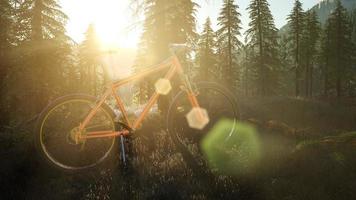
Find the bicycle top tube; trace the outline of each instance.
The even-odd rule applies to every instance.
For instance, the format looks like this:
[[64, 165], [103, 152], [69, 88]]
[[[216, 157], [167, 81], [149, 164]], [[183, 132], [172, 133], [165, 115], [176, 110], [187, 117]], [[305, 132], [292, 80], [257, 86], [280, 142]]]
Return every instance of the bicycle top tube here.
[[177, 55], [173, 55], [160, 62], [156, 64], [151, 65], [147, 67], [145, 67], [145, 69], [140, 72], [134, 73], [130, 75], [124, 77], [118, 78], [114, 80], [110, 81], [113, 83], [117, 83], [115, 82], [122, 81], [124, 79], [126, 79], [136, 75], [142, 74], [149, 71], [153, 71], [160, 66], [174, 64], [174, 60], [176, 56]]

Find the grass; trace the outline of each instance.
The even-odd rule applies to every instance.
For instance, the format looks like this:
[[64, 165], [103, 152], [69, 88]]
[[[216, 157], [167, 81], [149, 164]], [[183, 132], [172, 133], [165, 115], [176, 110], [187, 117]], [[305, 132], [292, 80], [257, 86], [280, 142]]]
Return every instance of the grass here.
[[[261, 152], [260, 159], [254, 170], [247, 174], [229, 175], [206, 169], [200, 174], [196, 174], [189, 167], [162, 126], [158, 125], [161, 120], [154, 117], [146, 122], [139, 133], [140, 137], [133, 140], [133, 150], [131, 159], [132, 167], [130, 173], [122, 173], [115, 158], [103, 168], [82, 173], [66, 174], [57, 171], [49, 170], [48, 166], [38, 162], [38, 155], [32, 145], [31, 132], [2, 130], [0, 137], [0, 153], [2, 161], [0, 167], [0, 199], [170, 199], [289, 199], [293, 200], [302, 199], [355, 199], [354, 188], [356, 188], [356, 148], [353, 144], [356, 136], [356, 132], [349, 132], [342, 126], [336, 126], [344, 123], [335, 121], [335, 128], [322, 133], [320, 126], [329, 121], [322, 118], [314, 118], [318, 112], [312, 101], [305, 106], [310, 107], [310, 117], [316, 125], [307, 131], [321, 131], [316, 133], [306, 133], [302, 139], [282, 133], [282, 129], [270, 129], [256, 124], [257, 135], [261, 143]], [[294, 123], [292, 118], [305, 116], [291, 105], [307, 102], [298, 102], [292, 98], [284, 101], [280, 100], [267, 101], [263, 103], [254, 102], [255, 107], [245, 118], [255, 118], [259, 121], [266, 122], [272, 120], [282, 122], [293, 128], [298, 129], [302, 119], [297, 119]], [[321, 112], [329, 113], [328, 119], [336, 119], [342, 111], [333, 111], [328, 107], [324, 107]], [[347, 122], [347, 129], [352, 129], [351, 123]], [[276, 109], [279, 103], [285, 109]], [[288, 117], [286, 113], [295, 113]], [[346, 116], [353, 116], [351, 112]]]

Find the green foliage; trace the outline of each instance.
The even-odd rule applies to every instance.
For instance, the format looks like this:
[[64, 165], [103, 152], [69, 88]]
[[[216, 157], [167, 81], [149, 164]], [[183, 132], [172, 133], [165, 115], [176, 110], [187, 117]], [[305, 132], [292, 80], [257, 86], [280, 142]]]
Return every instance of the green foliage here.
[[302, 33], [301, 42], [301, 51], [302, 49], [301, 56], [302, 60], [301, 64], [303, 65], [304, 73], [304, 82], [305, 96], [309, 97], [312, 96], [313, 86], [313, 80], [314, 68], [316, 61], [316, 56], [318, 55], [318, 51], [317, 47], [320, 36], [320, 25], [315, 11], [311, 10], [305, 13], [305, 26]]
[[196, 75], [198, 80], [207, 80], [209, 81], [214, 80], [218, 80], [220, 77], [221, 70], [217, 70], [217, 66], [216, 43], [216, 37], [215, 33], [212, 28], [210, 18], [207, 18], [205, 23], [203, 26], [203, 30], [198, 40], [198, 47], [196, 59], [197, 65], [198, 63], [197, 75]]
[[79, 68], [80, 72], [79, 85], [81, 91], [84, 91], [90, 94], [97, 95], [101, 92], [105, 83], [109, 78], [107, 73], [108, 73], [104, 66], [104, 64], [102, 60], [102, 56], [99, 42], [96, 33], [94, 25], [90, 24], [87, 31], [85, 34], [85, 40], [81, 44], [79, 48]]
[[295, 79], [295, 74], [290, 72], [295, 68], [293, 66], [292, 49], [288, 34], [281, 34], [281, 36], [278, 41], [279, 45], [278, 52], [279, 50], [279, 59], [281, 63], [281, 69], [280, 74], [281, 72], [280, 83], [280, 94], [282, 95], [286, 95], [291, 96], [289, 95], [294, 95], [295, 91], [295, 85], [294, 81], [290, 81]]
[[273, 94], [279, 86], [279, 82], [278, 78], [280, 62], [278, 58], [278, 45], [277, 38], [278, 40], [277, 30], [274, 24], [274, 20], [270, 11], [268, 2], [265, 0], [252, 0], [248, 8], [251, 20], [249, 24], [249, 28], [246, 33], [246, 36], [249, 46], [254, 49], [257, 53], [252, 55], [255, 55], [253, 65], [256, 69], [257, 73], [257, 83], [259, 90], [259, 95], [266, 95]]
[[351, 31], [351, 35], [353, 43], [356, 44], [356, 8], [350, 13], [350, 17]]
[[[352, 68], [353, 45], [351, 39], [351, 31], [350, 24], [348, 18], [346, 9], [341, 5], [340, 1], [337, 1], [337, 5], [336, 8], [329, 18], [326, 25], [326, 33], [323, 46], [324, 48], [322, 49], [325, 60], [325, 73], [327, 84], [335, 88], [334, 91], [337, 97], [339, 97], [346, 93], [346, 87], [347, 89], [354, 72]], [[325, 86], [326, 90], [330, 89], [329, 86]]]
[[[4, 93], [6, 90], [6, 78], [8, 73], [10, 69], [11, 61], [9, 51], [13, 37], [11, 33], [11, 25], [13, 22], [12, 17], [14, 10], [10, 4], [11, 2], [8, 0], [0, 0], [0, 26], [1, 28], [0, 33], [0, 93]], [[8, 114], [9, 110], [5, 98], [0, 98], [0, 110], [2, 110], [2, 114], [0, 117], [0, 125], [8, 123]]]
[[[14, 12], [11, 12], [11, 18], [14, 22], [13, 26], [9, 27], [5, 30], [11, 32], [10, 45], [11, 70], [7, 70], [6, 81], [6, 105], [12, 112], [10, 117], [18, 120], [29, 117], [39, 112], [46, 104], [53, 97], [66, 92], [71, 84], [67, 80], [67, 74], [73, 65], [71, 58], [72, 52], [72, 43], [69, 37], [65, 33], [65, 25], [68, 17], [63, 13], [57, 1], [43, 0], [45, 1], [35, 0], [18, 2], [11, 4]], [[21, 115], [15, 114], [21, 111]]]
[[219, 69], [222, 76], [222, 80], [224, 80], [228, 86], [235, 89], [237, 85], [238, 75], [237, 71], [238, 71], [237, 55], [238, 51], [242, 44], [237, 37], [241, 36], [240, 32], [241, 26], [240, 14], [238, 11], [239, 7], [235, 4], [234, 0], [225, 0], [222, 7], [219, 15], [218, 20], [219, 29], [217, 31], [218, 43], [219, 52], [218, 50], [219, 58]]
[[290, 41], [291, 41], [293, 45], [293, 49], [292, 51], [294, 55], [295, 71], [295, 87], [296, 87], [295, 91], [295, 95], [298, 96], [300, 95], [301, 70], [300, 64], [301, 52], [301, 41], [302, 33], [304, 29], [305, 21], [305, 14], [302, 8], [302, 5], [299, 0], [296, 0], [295, 3], [294, 7], [291, 13], [287, 18], [290, 25]]
[[[146, 68], [161, 61], [169, 56], [169, 44], [174, 43], [191, 43], [197, 36], [195, 30], [196, 24], [195, 15], [197, 4], [190, 0], [178, 0], [174, 1], [156, 0], [144, 0], [145, 14], [145, 19], [143, 27], [143, 32], [139, 46], [138, 55], [135, 62], [134, 71], [141, 71]], [[153, 90], [154, 78], [149, 78], [140, 82], [137, 86], [136, 98], [141, 103], [146, 100]], [[189, 53], [181, 56], [181, 60], [184, 66], [186, 66], [188, 62]], [[166, 100], [162, 99], [159, 103], [161, 110], [168, 106]]]

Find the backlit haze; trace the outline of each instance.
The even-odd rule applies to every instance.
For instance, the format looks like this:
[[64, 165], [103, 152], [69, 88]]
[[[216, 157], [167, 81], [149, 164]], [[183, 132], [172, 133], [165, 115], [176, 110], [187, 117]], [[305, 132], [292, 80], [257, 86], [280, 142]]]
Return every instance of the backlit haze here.
[[[131, 66], [135, 55], [134, 50], [137, 46], [141, 32], [141, 26], [143, 21], [142, 17], [133, 17], [132, 10], [130, 7], [130, 0], [60, 0], [63, 11], [68, 15], [69, 19], [67, 26], [67, 33], [75, 41], [79, 43], [84, 39], [84, 34], [87, 29], [89, 24], [94, 23], [103, 48], [111, 48], [130, 49], [130, 55], [125, 54], [125, 57], [118, 58], [119, 65]], [[216, 30], [216, 22], [223, 0], [196, 0], [200, 7], [196, 15], [198, 22], [198, 31], [200, 31], [202, 24], [208, 16], [210, 17]], [[275, 20], [277, 28], [282, 27], [286, 22], [286, 18], [293, 6], [295, 0], [270, 0], [270, 8]], [[241, 17], [243, 33], [247, 30], [249, 21], [249, 15], [246, 9], [251, 0], [238, 0], [236, 1], [240, 8]], [[318, 0], [302, 0], [304, 9], [308, 9], [320, 1]], [[130, 73], [126, 67], [124, 74]]]

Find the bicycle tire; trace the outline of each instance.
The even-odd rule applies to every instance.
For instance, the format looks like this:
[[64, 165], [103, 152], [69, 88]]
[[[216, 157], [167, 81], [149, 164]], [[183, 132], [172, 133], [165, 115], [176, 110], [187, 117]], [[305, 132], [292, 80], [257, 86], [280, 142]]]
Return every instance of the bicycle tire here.
[[[90, 139], [90, 144], [84, 144], [84, 148], [86, 148], [83, 153], [77, 152], [77, 148], [79, 147], [68, 139], [68, 131], [74, 127], [64, 127], [68, 124], [74, 124], [70, 126], [79, 126], [75, 123], [69, 121], [75, 119], [79, 124], [97, 102], [97, 98], [92, 96], [80, 94], [73, 94], [58, 98], [48, 105], [41, 113], [37, 121], [35, 132], [35, 145], [37, 150], [41, 156], [42, 160], [50, 164], [56, 168], [65, 171], [77, 171], [92, 168], [104, 162], [111, 154], [115, 145], [115, 138], [110, 139], [104, 138], [100, 141], [104, 144], [101, 146], [97, 146], [100, 140]], [[99, 109], [97, 113], [91, 121], [99, 120], [99, 114], [103, 122], [104, 121], [108, 120], [105, 125], [106, 130], [110, 129], [112, 130], [116, 130], [116, 126], [114, 121], [115, 115], [113, 111], [104, 103]], [[43, 136], [45, 129], [49, 135], [52, 132], [59, 135], [60, 142], [56, 141], [55, 145], [63, 145], [62, 150], [65, 152], [49, 152], [49, 146], [44, 145], [44, 140], [49, 143], [53, 138], [49, 139]], [[95, 151], [103, 151], [99, 149], [105, 145], [105, 151], [100, 158], [90, 163], [74, 164], [74, 162], [80, 162], [78, 161], [63, 161], [68, 157], [74, 157], [78, 159], [89, 159], [88, 156], [95, 156], [88, 153], [97, 154], [97, 152], [93, 152], [93, 148], [99, 148]], [[73, 109], [75, 106], [77, 110], [67, 110], [67, 118], [61, 118], [61, 114], [59, 109], [65, 110], [65, 106], [70, 103], [73, 103]], [[58, 116], [61, 121], [57, 120], [55, 111], [59, 113]], [[84, 113], [79, 113], [80, 109], [79, 109], [81, 105]], [[97, 127], [104, 126], [104, 123], [94, 126]], [[50, 122], [55, 124], [57, 126], [49, 126]], [[75, 115], [78, 115], [81, 114], [78, 118], [74, 118]], [[63, 124], [63, 128], [56, 124]], [[70, 155], [76, 153], [76, 156]], [[97, 141], [95, 145], [93, 141]], [[68, 154], [61, 156], [61, 155], [66, 153]], [[70, 118], [71, 114], [74, 116]], [[68, 151], [73, 150], [72, 153]], [[88, 148], [91, 148], [89, 152]], [[87, 152], [87, 155], [83, 154]], [[54, 155], [58, 157], [56, 159]], [[87, 125], [89, 126], [91, 122]]]
[[[209, 124], [202, 130], [196, 130], [189, 127], [185, 118], [188, 111], [192, 108], [188, 100], [187, 95], [185, 91], [179, 91], [173, 99], [169, 107], [166, 124], [167, 126], [167, 130], [176, 146], [178, 150], [182, 155], [187, 164], [192, 168], [201, 171], [201, 167], [206, 167], [206, 160], [200, 148], [200, 142], [204, 137], [220, 119], [218, 116], [216, 120], [212, 119], [212, 112], [206, 107], [210, 119]], [[231, 110], [234, 115], [235, 122], [240, 119], [240, 113], [237, 101], [234, 95], [228, 90], [224, 87], [216, 83], [208, 82], [201, 82], [196, 84], [196, 90], [200, 93], [197, 97], [201, 107], [204, 108], [204, 103], [209, 102], [209, 99], [205, 99], [204, 98], [202, 102], [203, 95], [200, 99], [199, 95], [210, 90], [214, 90], [223, 95], [221, 96], [231, 103]], [[187, 137], [194, 136], [192, 137], [199, 136], [193, 145], [184, 141], [184, 133], [182, 132], [186, 132], [185, 135]], [[181, 113], [178, 119], [177, 115], [177, 111], [178, 107], [183, 104], [186, 104], [184, 109], [179, 108]], [[185, 103], [180, 103], [181, 99], [185, 99]], [[231, 133], [235, 132], [231, 129]], [[230, 118], [228, 117], [221, 117], [224, 118]], [[212, 98], [211, 101], [215, 101]]]

